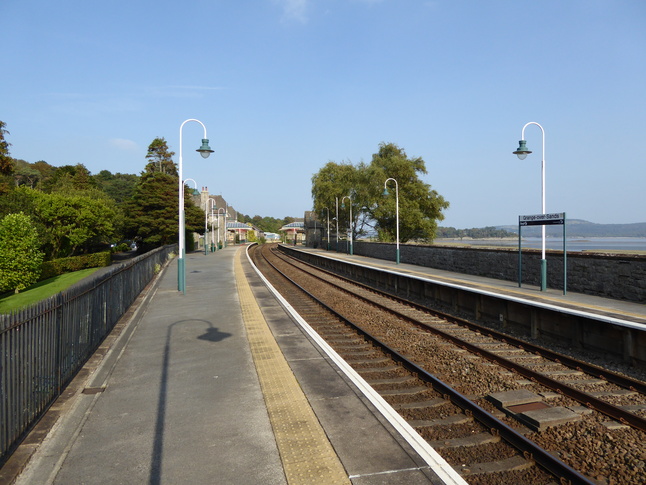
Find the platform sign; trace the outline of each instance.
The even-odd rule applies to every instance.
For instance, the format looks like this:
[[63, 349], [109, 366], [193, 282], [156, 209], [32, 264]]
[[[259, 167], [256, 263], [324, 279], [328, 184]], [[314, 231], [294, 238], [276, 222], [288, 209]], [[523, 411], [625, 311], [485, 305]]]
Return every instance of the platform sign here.
[[[522, 284], [522, 227], [529, 226], [539, 225], [543, 226], [548, 225], [563, 225], [563, 267], [564, 271], [563, 280], [563, 293], [565, 296], [567, 289], [567, 259], [566, 236], [566, 212], [554, 213], [532, 215], [519, 215], [519, 221], [518, 234], [519, 238], [518, 243], [518, 251], [519, 255], [518, 262], [518, 284], [520, 288]], [[543, 274], [541, 281], [546, 281], [546, 261], [543, 259], [541, 270]]]
[[551, 213], [549, 214], [527, 215], [523, 215], [519, 216], [519, 226], [545, 225], [565, 225], [565, 213]]

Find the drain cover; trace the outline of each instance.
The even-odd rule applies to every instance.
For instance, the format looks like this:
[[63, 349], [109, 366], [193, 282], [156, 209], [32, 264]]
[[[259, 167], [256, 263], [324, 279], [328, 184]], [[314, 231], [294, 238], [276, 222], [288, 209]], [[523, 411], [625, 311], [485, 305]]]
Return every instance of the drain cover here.
[[84, 394], [95, 394], [102, 393], [104, 390], [105, 392], [105, 387], [93, 387], [95, 388], [89, 387], [91, 388], [84, 388], [82, 392]]

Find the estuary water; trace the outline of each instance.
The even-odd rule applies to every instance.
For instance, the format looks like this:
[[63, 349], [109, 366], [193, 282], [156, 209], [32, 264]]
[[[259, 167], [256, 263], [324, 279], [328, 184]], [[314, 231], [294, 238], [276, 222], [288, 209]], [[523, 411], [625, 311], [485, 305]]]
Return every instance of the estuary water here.
[[[610, 251], [642, 251], [646, 252], [646, 238], [622, 237], [597, 238], [593, 237], [589, 238], [577, 238], [566, 238], [566, 248], [568, 252], [605, 250]], [[479, 246], [496, 246], [518, 248], [518, 239], [488, 239], [484, 240], [472, 239], [438, 239], [435, 243], [447, 242], [466, 245]], [[523, 249], [541, 249], [541, 237], [523, 237], [521, 243]], [[563, 250], [563, 238], [548, 237], [546, 240], [546, 249]]]

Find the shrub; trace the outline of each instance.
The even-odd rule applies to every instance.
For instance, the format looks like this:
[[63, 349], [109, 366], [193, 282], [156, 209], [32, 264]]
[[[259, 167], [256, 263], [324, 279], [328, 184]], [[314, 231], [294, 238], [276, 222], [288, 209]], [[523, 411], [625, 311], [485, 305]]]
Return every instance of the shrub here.
[[39, 240], [37, 231], [33, 225], [30, 217], [21, 212], [16, 214], [9, 214], [0, 220], [0, 292], [12, 290], [17, 293], [37, 282], [39, 276], [44, 255], [39, 249]]
[[46, 279], [63, 274], [76, 271], [83, 269], [107, 266], [111, 264], [111, 256], [110, 252], [96, 253], [72, 257], [58, 259], [42, 263], [42, 272], [40, 278], [41, 280]]
[[130, 246], [127, 243], [123, 242], [115, 246], [113, 249], [113, 252], [126, 252], [130, 250]]

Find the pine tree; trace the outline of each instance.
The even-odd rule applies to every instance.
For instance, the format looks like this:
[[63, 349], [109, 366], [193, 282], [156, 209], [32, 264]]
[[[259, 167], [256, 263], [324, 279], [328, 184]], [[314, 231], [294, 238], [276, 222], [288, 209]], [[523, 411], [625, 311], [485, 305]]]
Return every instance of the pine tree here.
[[169, 150], [166, 140], [158, 137], [153, 140], [149, 146], [146, 157], [149, 161], [145, 168], [145, 173], [155, 173], [155, 172], [177, 176], [178, 176], [177, 166], [171, 158], [176, 154]]

